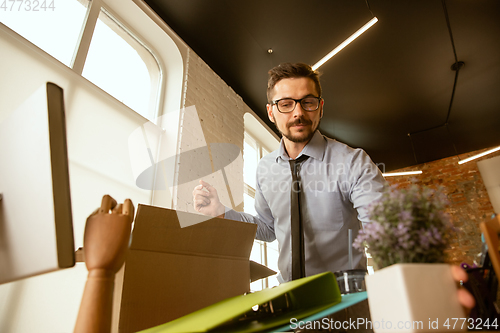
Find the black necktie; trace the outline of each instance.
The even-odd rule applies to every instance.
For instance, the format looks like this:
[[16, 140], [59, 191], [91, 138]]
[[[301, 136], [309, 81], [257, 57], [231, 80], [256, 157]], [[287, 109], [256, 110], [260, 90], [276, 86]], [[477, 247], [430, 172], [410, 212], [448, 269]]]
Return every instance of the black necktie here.
[[301, 163], [306, 160], [309, 156], [303, 155], [295, 160], [289, 160], [292, 175], [291, 194], [291, 225], [292, 247], [292, 281], [304, 277], [305, 277], [305, 265], [304, 236], [300, 205], [300, 199], [301, 187], [300, 180], [298, 176]]

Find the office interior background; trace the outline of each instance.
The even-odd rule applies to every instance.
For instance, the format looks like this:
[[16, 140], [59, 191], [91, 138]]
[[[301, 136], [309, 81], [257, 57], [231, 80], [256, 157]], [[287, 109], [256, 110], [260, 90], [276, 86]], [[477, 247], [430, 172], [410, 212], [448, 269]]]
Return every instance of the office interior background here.
[[[417, 175], [386, 177], [391, 184], [443, 186], [451, 202], [449, 210], [458, 232], [449, 253], [450, 263], [473, 262], [480, 250], [479, 223], [491, 217], [493, 209], [476, 163], [500, 155], [498, 151], [468, 163], [457, 164], [466, 158], [499, 146], [500, 92], [500, 4], [496, 1], [339, 1], [240, 1], [92, 0], [41, 1], [37, 12], [25, 2], [4, 1], [0, 10], [0, 48], [2, 52], [0, 88], [0, 122], [46, 81], [57, 82], [65, 93], [72, 204], [76, 248], [82, 246], [85, 218], [99, 205], [102, 194], [109, 193], [119, 201], [129, 198], [136, 202], [193, 212], [190, 193], [197, 181], [187, 182], [173, 190], [145, 189], [136, 187], [137, 169], [148, 157], [131, 155], [129, 140], [132, 133], [146, 124], [153, 124], [171, 144], [163, 148], [168, 156], [181, 156], [169, 165], [168, 185], [197, 172], [198, 164], [182, 157], [181, 152], [212, 143], [233, 143], [243, 151], [244, 163], [240, 170], [228, 176], [244, 199], [235, 203], [235, 209], [252, 212], [255, 189], [254, 173], [258, 159], [276, 148], [280, 139], [265, 113], [267, 70], [283, 61], [299, 61], [314, 64], [374, 16], [380, 21], [319, 68], [324, 89], [325, 115], [320, 127], [322, 133], [352, 146], [365, 149], [384, 172], [423, 171]], [[79, 263], [73, 268], [30, 278], [0, 286], [0, 332], [70, 332], [73, 328], [87, 274], [84, 264]], [[251, 258], [276, 269], [277, 245], [256, 242]], [[253, 290], [276, 285], [274, 278], [252, 284]], [[185, 118], [182, 109], [195, 106], [198, 119]]]

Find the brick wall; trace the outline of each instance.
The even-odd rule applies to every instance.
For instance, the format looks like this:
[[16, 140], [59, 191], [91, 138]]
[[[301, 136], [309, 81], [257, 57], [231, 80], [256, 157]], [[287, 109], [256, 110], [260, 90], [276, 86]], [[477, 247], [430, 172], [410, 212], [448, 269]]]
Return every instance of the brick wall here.
[[393, 171], [393, 172], [404, 171], [423, 170], [422, 175], [387, 177], [387, 181], [392, 185], [394, 184], [401, 188], [407, 187], [414, 183], [434, 188], [442, 186], [450, 201], [448, 211], [457, 230], [449, 251], [448, 262], [456, 264], [464, 262], [473, 263], [481, 248], [481, 243], [479, 226], [480, 222], [490, 219], [494, 212], [476, 162], [500, 155], [500, 151], [460, 165], [458, 161], [487, 150], [484, 149], [460, 155]]
[[[480, 238], [479, 223], [492, 217], [493, 210], [476, 164], [478, 161], [500, 155], [500, 152], [460, 165], [458, 161], [486, 150], [485, 149], [464, 154], [394, 171], [422, 170], [424, 174], [413, 176], [399, 176], [386, 178], [390, 184], [396, 184], [401, 187], [407, 187], [413, 183], [432, 187], [443, 186], [451, 204], [448, 211], [452, 217], [457, 232], [449, 250], [449, 262], [454, 263], [468, 262], [473, 263], [475, 257], [480, 251]], [[223, 142], [236, 144], [242, 151], [244, 138], [244, 124], [243, 115], [251, 110], [243, 101], [201, 58], [191, 51], [188, 57], [188, 65], [186, 70], [185, 107], [195, 106], [206, 144]], [[180, 187], [176, 194], [175, 209], [193, 212], [192, 203], [192, 191], [197, 181]], [[193, 148], [193, 142], [199, 139], [199, 127], [184, 123], [180, 139], [180, 151], [182, 152]], [[193, 161], [181, 160], [180, 173], [196, 173], [196, 168], [202, 165]], [[228, 181], [239, 184], [243, 184], [242, 168], [230, 174]], [[243, 207], [242, 203], [235, 208], [241, 211]], [[221, 199], [227, 207], [230, 203]]]
[[[200, 133], [208, 145], [215, 143], [228, 143], [235, 144], [242, 152], [244, 139], [244, 114], [252, 111], [236, 93], [197, 55], [193, 51], [189, 51], [187, 61], [185, 83], [185, 107], [195, 106], [198, 119], [186, 118], [181, 123], [180, 148], [181, 156], [179, 172], [183, 178], [198, 174], [201, 169], [206, 167], [206, 157], [200, 154], [199, 158], [185, 157], [181, 153], [200, 146]], [[234, 198], [236, 210], [243, 211], [243, 164], [232, 167], [231, 172], [226, 172], [227, 182], [235, 186], [230, 189], [231, 193], [224, 196], [225, 188], [217, 188], [222, 203], [231, 208], [230, 196]], [[195, 181], [179, 187], [174, 202], [174, 208], [185, 211], [194, 212], [192, 204], [192, 191], [197, 182]], [[208, 181], [208, 176], [203, 179]]]

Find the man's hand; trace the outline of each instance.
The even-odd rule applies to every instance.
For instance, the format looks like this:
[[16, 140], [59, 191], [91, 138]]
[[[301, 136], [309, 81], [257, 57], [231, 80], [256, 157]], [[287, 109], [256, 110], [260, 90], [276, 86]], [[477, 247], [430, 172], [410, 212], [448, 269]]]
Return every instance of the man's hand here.
[[[474, 298], [470, 292], [463, 287], [459, 287], [458, 292], [457, 290], [458, 295], [458, 299], [460, 303], [466, 310], [468, 314], [473, 307], [474, 307], [476, 303]], [[461, 282], [465, 282], [469, 279], [466, 271], [459, 266], [454, 265], [451, 267], [452, 271], [452, 275], [454, 279], [458, 282], [463, 281]]]
[[200, 179], [200, 185], [196, 186], [193, 191], [193, 203], [195, 210], [205, 215], [216, 217], [224, 217], [225, 209], [224, 205], [220, 201], [216, 189], [209, 184]]

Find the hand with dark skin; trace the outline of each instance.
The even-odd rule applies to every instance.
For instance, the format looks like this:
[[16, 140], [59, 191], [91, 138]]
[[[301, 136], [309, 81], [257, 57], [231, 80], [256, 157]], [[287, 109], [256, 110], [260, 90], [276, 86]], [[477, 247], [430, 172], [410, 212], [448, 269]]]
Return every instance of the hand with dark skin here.
[[122, 266], [124, 262], [129, 243], [132, 222], [134, 217], [134, 207], [130, 199], [126, 199], [123, 204], [118, 204], [110, 195], [105, 195], [102, 200], [101, 206], [89, 216], [86, 222], [84, 238], [84, 255], [87, 268], [89, 272], [74, 332], [79, 333], [94, 332], [99, 333], [110, 332], [114, 283], [115, 275]]

